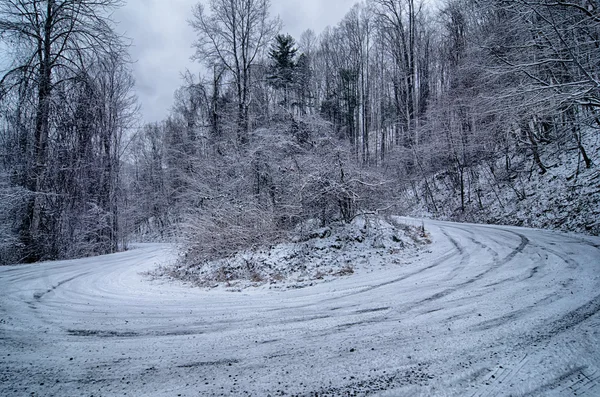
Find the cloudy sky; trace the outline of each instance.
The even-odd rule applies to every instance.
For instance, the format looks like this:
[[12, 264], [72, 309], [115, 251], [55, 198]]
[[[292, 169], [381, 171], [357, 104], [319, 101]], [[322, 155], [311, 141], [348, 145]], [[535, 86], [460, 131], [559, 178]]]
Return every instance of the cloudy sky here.
[[[138, 95], [142, 108], [142, 117], [145, 122], [164, 120], [172, 103], [174, 90], [180, 85], [180, 74], [187, 68], [196, 73], [200, 71], [200, 66], [189, 60], [193, 52], [191, 48], [194, 37], [194, 33], [187, 23], [192, 6], [200, 1], [205, 3], [209, 0], [126, 0], [126, 5], [115, 13], [114, 19], [119, 22], [118, 30], [124, 32], [133, 42], [130, 52], [135, 62], [133, 66]], [[311, 29], [318, 35], [327, 25], [336, 25], [357, 0], [272, 0], [271, 16], [279, 15], [284, 23], [283, 32], [288, 33], [298, 39], [304, 30]]]

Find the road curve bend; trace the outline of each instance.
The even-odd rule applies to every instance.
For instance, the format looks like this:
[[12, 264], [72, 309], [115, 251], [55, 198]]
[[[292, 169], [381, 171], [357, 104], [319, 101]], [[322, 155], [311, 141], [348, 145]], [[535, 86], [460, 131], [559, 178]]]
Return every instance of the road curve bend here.
[[304, 289], [279, 291], [263, 288], [235, 293], [218, 290], [209, 291], [150, 279], [143, 273], [175, 257], [169, 245], [144, 245], [127, 252], [95, 258], [0, 268], [0, 396], [139, 396], [300, 395], [305, 396], [344, 395], [537, 396], [600, 395], [600, 239], [531, 229], [424, 221], [434, 241], [430, 249], [407, 262], [382, 267]]

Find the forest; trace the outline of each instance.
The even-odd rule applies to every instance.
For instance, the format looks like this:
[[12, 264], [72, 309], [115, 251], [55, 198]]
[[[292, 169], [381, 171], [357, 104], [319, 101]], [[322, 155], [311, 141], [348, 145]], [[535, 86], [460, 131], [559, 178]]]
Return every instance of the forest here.
[[[197, 263], [248, 248], [285, 240], [293, 230], [310, 220], [322, 225], [351, 221], [360, 214], [406, 213], [408, 194], [432, 216], [447, 211], [459, 218], [487, 208], [482, 180], [503, 206], [501, 190], [510, 189], [519, 201], [528, 197], [514, 183], [533, 174], [541, 177], [567, 157], [577, 163], [577, 175], [594, 169], [597, 147], [589, 146], [600, 130], [600, 3], [596, 0], [446, 0], [438, 3], [421, 0], [368, 0], [355, 4], [340, 22], [318, 34], [308, 29], [299, 38], [288, 35], [279, 18], [270, 13], [270, 0], [207, 0], [190, 9], [188, 22], [197, 36], [190, 54], [197, 62], [197, 70], [183, 72], [181, 86], [175, 93], [170, 113], [162, 122], [141, 124], [128, 51], [129, 42], [118, 34], [111, 16], [121, 0], [3, 0], [0, 4], [0, 246], [0, 265], [98, 255], [125, 250], [130, 241], [172, 241], [184, 244], [187, 262]], [[438, 199], [440, 189], [454, 198], [452, 209]], [[600, 234], [600, 226], [593, 224], [587, 232]]]

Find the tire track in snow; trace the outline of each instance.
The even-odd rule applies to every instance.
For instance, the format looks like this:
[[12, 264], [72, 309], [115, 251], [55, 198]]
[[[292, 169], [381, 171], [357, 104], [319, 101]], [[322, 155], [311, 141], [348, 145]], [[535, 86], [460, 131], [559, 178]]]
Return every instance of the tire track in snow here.
[[[22, 345], [0, 343], [11, 356], [0, 357], [0, 394], [35, 394], [60, 396], [133, 394], [146, 395], [266, 395], [277, 390], [295, 395], [372, 395], [387, 390], [389, 395], [468, 395], [476, 387], [475, 396], [517, 395], [528, 389], [539, 394], [565, 393], [592, 394], [598, 391], [598, 374], [589, 362], [600, 358], [600, 350], [594, 344], [600, 333], [590, 332], [578, 351], [557, 364], [553, 356], [560, 348], [548, 349], [566, 338], [577, 339], [580, 324], [591, 330], [600, 309], [596, 266], [584, 258], [599, 258], [589, 246], [549, 246], [549, 236], [538, 231], [432, 223], [441, 245], [409, 266], [377, 269], [373, 273], [340, 279], [326, 285], [285, 292], [261, 290], [236, 293], [200, 290], [151, 282], [135, 275], [146, 268], [158, 249], [99, 259], [100, 267], [87, 260], [76, 266], [71, 263], [52, 275], [53, 280], [66, 281], [75, 271], [92, 273], [61, 285], [56, 294], [44, 295], [35, 316], [19, 310], [37, 289], [50, 268], [27, 269], [28, 281], [10, 283], [0, 268], [0, 301], [19, 322], [42, 318], [48, 321], [49, 334], [25, 331]], [[418, 303], [435, 294], [450, 288], [458, 294], [451, 299], [436, 298], [436, 306]], [[580, 289], [575, 298], [559, 284], [572, 278]], [[546, 382], [534, 375], [547, 372], [557, 375]], [[406, 312], [407, 307], [419, 307], [428, 313]], [[587, 257], [567, 254], [576, 252], [587, 249]], [[499, 280], [510, 279], [497, 288], [489, 286]], [[456, 316], [456, 323], [447, 324], [447, 316]], [[537, 254], [551, 254], [550, 261]], [[574, 368], [582, 368], [580, 372], [567, 373]], [[563, 236], [551, 235], [559, 243]], [[573, 261], [571, 270], [565, 258]], [[453, 239], [463, 252], [449, 240]]]
[[61, 281], [42, 292], [37, 292], [33, 294], [33, 298], [37, 301], [40, 301], [45, 295], [50, 293], [54, 291], [58, 288], [65, 284], [74, 280], [78, 278], [89, 274], [89, 272], [85, 272], [87, 273], [79, 274], [77, 275]]
[[596, 370], [588, 376], [582, 371], [583, 378], [579, 378], [572, 384], [564, 389], [560, 391], [565, 393], [569, 390], [572, 394], [580, 396], [580, 395], [584, 395], [588, 392], [600, 387], [598, 387], [600, 384], [600, 375], [598, 370]]
[[495, 371], [490, 371], [490, 372], [484, 381], [488, 383], [475, 392], [471, 397], [485, 397], [498, 395], [506, 384], [516, 377], [529, 361], [529, 355], [525, 354], [516, 364], [507, 368], [501, 365], [497, 367]]
[[460, 256], [461, 260], [459, 266], [465, 266], [470, 256], [461, 245], [442, 230], [443, 234], [448, 238], [455, 250], [433, 261], [431, 265], [424, 267], [414, 272], [409, 273], [389, 281], [366, 287], [358, 291], [342, 296], [330, 299], [331, 300], [337, 300], [337, 299], [349, 297], [373, 291], [377, 289], [402, 282], [425, 272], [437, 268], [443, 264], [457, 256]]
[[542, 306], [553, 302], [559, 299], [553, 294], [549, 294], [543, 298], [535, 301], [532, 305], [528, 305], [516, 310], [510, 312], [501, 316], [479, 322], [470, 329], [476, 331], [488, 331], [500, 327], [509, 323], [513, 323], [522, 318], [532, 313], [533, 309], [538, 309]]
[[[481, 242], [476, 243], [479, 247], [486, 248], [491, 254], [493, 261], [483, 266], [488, 268], [487, 269], [477, 274], [466, 281], [462, 282], [435, 294], [418, 302], [420, 304], [432, 302], [441, 299], [470, 285], [484, 278], [488, 274], [496, 270], [500, 267], [508, 263], [512, 260], [519, 254], [523, 252], [525, 248], [530, 242], [528, 238], [521, 234], [510, 232], [519, 236], [521, 240], [519, 246], [511, 251], [507, 256], [502, 259], [498, 259], [497, 253]], [[465, 231], [465, 230], [457, 227], [456, 229]], [[474, 238], [472, 241], [475, 242]]]
[[[449, 278], [451, 280], [455, 278], [467, 265], [471, 257], [471, 255], [467, 252], [465, 248], [449, 235], [445, 228], [440, 228], [441, 232], [455, 248], [458, 252], [461, 258], [460, 263], [456, 266], [454, 268], [450, 273]], [[474, 238], [469, 240], [475, 242]]]
[[[531, 335], [532, 331], [528, 331], [527, 335], [522, 335], [518, 338], [520, 342], [514, 346], [513, 351], [530, 351], [537, 354], [540, 350], [540, 345], [572, 329], [600, 312], [600, 294], [592, 300], [576, 309], [565, 314], [560, 318], [542, 326], [542, 330], [536, 329], [537, 335]], [[562, 391], [570, 390], [570, 394], [579, 395], [599, 385], [600, 377], [595, 369], [589, 376], [584, 373], [589, 368], [585, 365], [565, 370], [559, 375], [527, 392], [526, 395], [537, 396], [543, 396], [552, 391], [557, 391], [567, 383], [569, 386], [563, 388]], [[470, 397], [485, 397], [498, 395], [519, 381], [514, 380], [529, 360], [529, 352], [516, 364], [511, 366], [504, 364], [491, 372], [482, 382], [486, 382]], [[495, 320], [490, 320], [490, 329], [501, 324], [491, 324]], [[526, 315], [528, 307], [519, 311]], [[555, 298], [548, 297], [552, 302]], [[476, 330], [485, 330], [484, 327]]]
[[[584, 379], [589, 379], [583, 372], [588, 368], [584, 366], [580, 366], [575, 368], [567, 370], [563, 373], [550, 381], [543, 384], [528, 392], [527, 393], [528, 396], [545, 396], [548, 392], [559, 389], [566, 382], [574, 384], [578, 383]], [[576, 395], [580, 395], [576, 392], [572, 392]]]
[[[312, 303], [301, 305], [297, 305], [289, 307], [272, 309], [273, 311], [277, 311], [293, 309], [298, 309], [312, 307], [326, 303], [337, 301], [353, 297], [357, 295], [363, 294], [388, 286], [399, 283], [438, 267], [453, 258], [457, 256], [458, 251], [454, 251], [444, 255], [441, 257], [433, 261], [431, 265], [421, 268], [418, 270], [401, 276], [385, 282], [363, 287], [358, 287], [353, 291], [341, 294], [334, 297], [320, 300], [318, 303]], [[329, 310], [339, 310], [339, 307], [334, 307]]]
[[524, 344], [539, 343], [550, 339], [577, 326], [600, 312], [600, 294], [594, 298], [576, 309], [563, 314], [560, 318], [542, 326], [537, 335], [528, 337], [529, 340], [523, 343]]

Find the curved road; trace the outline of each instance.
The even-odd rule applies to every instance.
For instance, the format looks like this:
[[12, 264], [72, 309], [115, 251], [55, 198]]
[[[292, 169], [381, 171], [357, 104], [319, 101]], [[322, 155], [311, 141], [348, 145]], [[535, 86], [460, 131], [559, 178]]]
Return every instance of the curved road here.
[[600, 395], [600, 239], [527, 229], [427, 221], [435, 244], [408, 263], [375, 269], [304, 289], [277, 291], [264, 288], [235, 293], [218, 290], [209, 291], [161, 281], [152, 281], [142, 273], [173, 257], [168, 245], [146, 245], [128, 252], [96, 258], [0, 268], [0, 396], [102, 396], [319, 395], [354, 395], [529, 396]]

